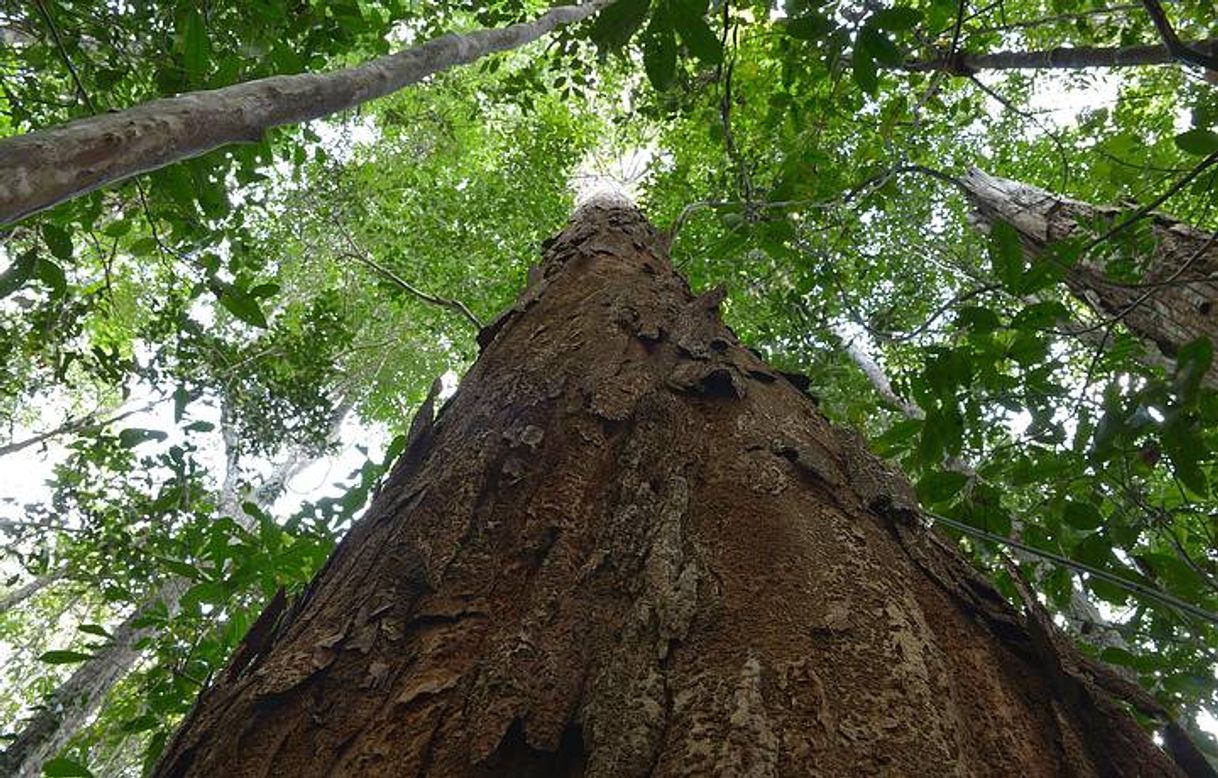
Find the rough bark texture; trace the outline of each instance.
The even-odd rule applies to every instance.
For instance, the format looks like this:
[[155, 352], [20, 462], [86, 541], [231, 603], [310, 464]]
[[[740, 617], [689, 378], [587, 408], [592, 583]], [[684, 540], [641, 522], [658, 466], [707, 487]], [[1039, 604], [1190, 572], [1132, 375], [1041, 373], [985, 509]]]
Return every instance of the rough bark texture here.
[[1181, 775], [1178, 769], [1091, 681], [1083, 661], [1046, 631], [1047, 621], [1020, 616], [940, 538], [919, 524], [907, 481], [868, 453], [858, 435], [829, 426], [806, 397], [738, 343], [718, 318], [719, 291], [695, 296], [672, 270], [656, 233], [632, 208], [602, 203], [582, 207], [567, 230], [548, 244], [544, 262], [514, 308], [483, 333], [484, 353], [433, 423], [426, 412], [382, 492], [299, 600], [267, 624], [202, 699], [168, 747], [157, 776], [678, 776], [881, 775], [938, 776]]
[[234, 143], [259, 141], [268, 129], [330, 115], [396, 91], [443, 70], [529, 43], [560, 27], [583, 20], [613, 1], [589, 0], [583, 4], [553, 8], [534, 21], [460, 35], [450, 34], [352, 68], [325, 73], [270, 77], [214, 90], [195, 92], [151, 102], [122, 111], [85, 118], [61, 126], [0, 141], [0, 224], [5, 224], [102, 186]]
[[[1169, 365], [1182, 346], [1202, 336], [1218, 342], [1218, 241], [1213, 234], [1193, 228], [1158, 212], [1148, 215], [1155, 244], [1149, 255], [1140, 258], [1146, 269], [1139, 284], [1115, 282], [1107, 275], [1101, 262], [1086, 254], [1065, 277], [1070, 292], [1108, 319], [1116, 319], [1148, 344], [1147, 364]], [[1041, 258], [1047, 245], [1072, 235], [1081, 225], [1110, 224], [1128, 209], [1092, 205], [1056, 195], [1023, 183], [1000, 178], [972, 169], [960, 181], [984, 224], [1001, 218], [1017, 229], [1026, 255], [1032, 262]], [[1206, 385], [1218, 389], [1218, 365], [1206, 375]]]

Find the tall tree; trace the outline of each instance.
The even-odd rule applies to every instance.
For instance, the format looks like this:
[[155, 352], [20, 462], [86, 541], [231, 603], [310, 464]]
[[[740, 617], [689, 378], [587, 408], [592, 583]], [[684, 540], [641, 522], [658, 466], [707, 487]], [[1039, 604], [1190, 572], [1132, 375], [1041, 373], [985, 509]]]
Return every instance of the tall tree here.
[[[921, 520], [908, 482], [868, 452], [857, 434], [831, 426], [796, 388], [739, 343], [719, 319], [720, 289], [695, 296], [671, 268], [660, 235], [627, 203], [603, 199], [584, 205], [556, 239], [517, 304], [480, 335], [484, 351], [456, 394], [435, 416], [429, 402], [416, 418], [406, 450], [374, 504], [295, 604], [266, 611], [245, 646], [187, 719], [155, 772], [163, 776], [239, 773], [400, 775], [714, 775], [845, 774], [1206, 775], [1204, 764], [1168, 722], [1163, 753], [1110, 696], [1117, 682], [1060, 639], [1032, 597], [1018, 613]], [[1140, 696], [1133, 704], [1155, 716], [1157, 706]]]
[[[1218, 284], [1214, 280], [1218, 267], [1218, 234], [1200, 230], [1162, 213], [1144, 213], [1135, 209], [1088, 204], [1020, 182], [993, 176], [974, 168], [959, 180], [983, 223], [999, 222], [1011, 228], [1029, 264], [1062, 263], [1068, 289], [1103, 317], [1102, 324], [1081, 329], [1107, 334], [1116, 324], [1123, 324], [1160, 353], [1150, 355], [1154, 361], [1173, 360], [1187, 345], [1200, 338], [1218, 341]], [[1218, 371], [1211, 365], [1205, 379], [1209, 386], [1218, 386]], [[1065, 243], [1068, 250], [1055, 252]]]
[[358, 66], [328, 73], [276, 76], [205, 92], [190, 93], [0, 141], [0, 226], [101, 186], [202, 154], [227, 144], [259, 141], [268, 129], [333, 114], [392, 93], [443, 70], [532, 42], [556, 29], [586, 19], [615, 0], [589, 0], [585, 4], [555, 7], [534, 21], [496, 29], [446, 35]]

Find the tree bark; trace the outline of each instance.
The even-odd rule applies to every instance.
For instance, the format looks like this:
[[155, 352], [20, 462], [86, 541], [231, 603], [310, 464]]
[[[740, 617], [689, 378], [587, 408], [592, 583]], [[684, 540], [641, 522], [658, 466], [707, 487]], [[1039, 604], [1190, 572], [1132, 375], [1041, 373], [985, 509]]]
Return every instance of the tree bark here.
[[52, 584], [66, 577], [68, 571], [65, 566], [57, 570], [35, 577], [26, 583], [0, 596], [0, 616], [4, 615], [7, 611], [19, 605], [40, 592]]
[[[944, 71], [957, 75], [968, 75], [987, 70], [1057, 69], [1113, 68], [1169, 64], [1179, 61], [1178, 57], [1166, 44], [1118, 47], [1061, 47], [1044, 50], [1014, 51], [1001, 51], [986, 53], [959, 52], [951, 57], [906, 62], [900, 68], [910, 71]], [[1191, 50], [1204, 52], [1218, 50], [1218, 38], [1180, 44]]]
[[1091, 679], [1086, 661], [1053, 636], [1051, 622], [1018, 614], [934, 532], [922, 526], [905, 479], [868, 453], [858, 434], [831, 427], [800, 392], [739, 343], [719, 319], [720, 289], [696, 297], [673, 271], [658, 235], [632, 207], [598, 201], [580, 208], [568, 229], [547, 244], [545, 260], [514, 307], [482, 333], [483, 354], [435, 420], [425, 413], [382, 491], [301, 598], [259, 632], [204, 696], [165, 751], [156, 776], [233, 775], [487, 776], [1070, 775], [1184, 775]]
[[0, 141], [0, 226], [103, 186], [180, 161], [232, 143], [259, 141], [268, 129], [330, 115], [392, 93], [435, 73], [532, 42], [556, 29], [586, 19], [614, 0], [589, 0], [585, 4], [554, 7], [532, 22], [456, 35], [452, 33], [354, 67], [325, 73], [270, 77], [227, 87], [157, 100], [122, 111], [80, 119], [64, 125]]
[[[1071, 293], [1114, 324], [1117, 320], [1151, 347], [1144, 361], [1152, 365], [1170, 365], [1182, 346], [1202, 336], [1218, 341], [1218, 238], [1158, 212], [1148, 215], [1154, 244], [1149, 256], [1139, 258], [1146, 269], [1139, 283], [1114, 282], [1091, 251], [1068, 271], [1065, 282]], [[974, 168], [959, 180], [983, 225], [1002, 219], [1017, 229], [1028, 261], [1040, 261], [1048, 244], [1067, 238], [1086, 225], [1112, 225], [1126, 209], [1086, 204], [1020, 182], [999, 178]], [[1205, 385], [1218, 389], [1218, 365], [1205, 376]]]

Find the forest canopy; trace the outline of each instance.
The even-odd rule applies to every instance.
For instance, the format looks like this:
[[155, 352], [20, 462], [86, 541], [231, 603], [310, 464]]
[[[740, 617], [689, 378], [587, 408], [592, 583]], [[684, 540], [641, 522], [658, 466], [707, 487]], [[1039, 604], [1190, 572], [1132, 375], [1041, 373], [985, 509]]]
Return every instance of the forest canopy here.
[[[514, 303], [545, 240], [564, 226], [580, 193], [608, 186], [625, 191], [666, 235], [674, 262], [698, 293], [722, 287], [724, 318], [741, 340], [802, 385], [831, 421], [854, 427], [913, 480], [926, 520], [948, 535], [1013, 603], [1023, 580], [1077, 645], [1173, 712], [1208, 758], [1218, 763], [1218, 374], [1212, 341], [1218, 317], [1218, 11], [1211, 0], [1106, 4], [1083, 0], [785, 0], [616, 0], [527, 42], [434, 71], [392, 94], [303, 123], [292, 123], [26, 210], [0, 230], [0, 749], [31, 775], [139, 775], [151, 769], [171, 734], [270, 600], [300, 593], [371, 497], [434, 385], [446, 397], [479, 353], [479, 331]], [[552, 9], [535, 1], [169, 2], [32, 1], [0, 3], [0, 193], [20, 191], [11, 142], [75, 121], [98, 121], [153, 100], [295, 74], [337, 72], [425, 42], [532, 22]]]

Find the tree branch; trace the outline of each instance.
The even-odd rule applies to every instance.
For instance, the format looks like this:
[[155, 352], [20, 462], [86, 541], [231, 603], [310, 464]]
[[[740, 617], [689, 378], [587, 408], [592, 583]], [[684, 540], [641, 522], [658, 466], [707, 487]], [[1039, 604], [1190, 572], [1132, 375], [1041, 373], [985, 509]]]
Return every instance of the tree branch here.
[[[956, 75], [965, 76], [984, 70], [1058, 69], [1113, 68], [1170, 64], [1180, 59], [1165, 44], [1121, 47], [1061, 47], [1044, 50], [1022, 51], [1001, 51], [981, 54], [961, 52], [951, 56], [928, 60], [909, 61], [899, 67], [904, 70], [914, 72], [944, 71]], [[1180, 44], [1191, 51], [1206, 49], [1212, 50], [1218, 43], [1218, 37]]]
[[[1164, 42], [1165, 46], [1175, 59], [1218, 73], [1218, 58], [1183, 43], [1172, 26], [1158, 0], [1141, 0], [1157, 31]], [[1211, 41], [1210, 51], [1215, 50]]]
[[195, 92], [145, 103], [122, 111], [98, 115], [0, 141], [0, 224], [9, 223], [97, 188], [235, 143], [259, 141], [270, 128], [298, 123], [344, 111], [398, 91], [429, 76], [497, 52], [518, 48], [562, 27], [588, 18], [614, 0], [591, 0], [585, 4], [554, 7], [531, 22], [440, 37], [354, 67], [328, 72], [269, 77], [213, 90]]

